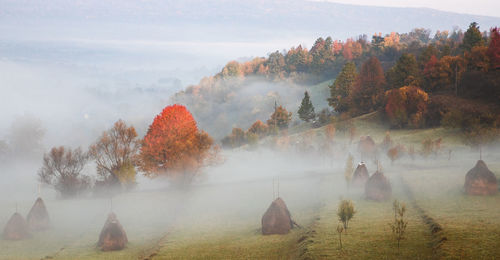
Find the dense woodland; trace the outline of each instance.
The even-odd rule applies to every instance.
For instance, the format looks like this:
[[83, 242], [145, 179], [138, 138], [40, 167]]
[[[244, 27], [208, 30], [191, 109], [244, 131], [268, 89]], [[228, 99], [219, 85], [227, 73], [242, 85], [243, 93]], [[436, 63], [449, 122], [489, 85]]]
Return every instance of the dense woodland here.
[[[374, 34], [369, 42], [367, 35], [344, 41], [334, 40], [330, 37], [318, 39], [309, 50], [300, 45], [283, 52], [275, 51], [265, 58], [261, 57], [245, 62], [230, 61], [217, 75], [205, 78], [197, 85], [189, 87], [174, 97], [175, 101], [186, 104], [200, 118], [208, 117], [215, 125], [226, 110], [213, 111], [217, 108], [213, 104], [230, 104], [238, 88], [256, 81], [264, 81], [306, 86], [333, 79], [328, 100], [332, 111], [322, 111], [323, 117], [334, 114], [339, 121], [376, 111], [383, 113], [388, 123], [394, 128], [421, 128], [441, 126], [456, 127], [471, 136], [478, 132], [488, 132], [492, 129], [496, 129], [500, 121], [497, 111], [500, 104], [500, 33], [496, 27], [481, 32], [479, 25], [472, 22], [467, 30], [437, 31], [432, 37], [428, 29], [415, 29], [408, 33]], [[299, 110], [299, 117], [305, 121], [320, 120], [309, 115], [313, 109], [307, 92]], [[296, 113], [275, 105], [275, 111], [267, 124], [275, 124], [274, 118], [281, 114]], [[231, 140], [232, 136], [244, 136], [244, 130], [236, 128], [222, 143], [239, 142]], [[258, 126], [263, 122], [256, 122], [247, 132]], [[219, 118], [208, 116], [215, 111]], [[291, 116], [285, 116], [287, 125]]]

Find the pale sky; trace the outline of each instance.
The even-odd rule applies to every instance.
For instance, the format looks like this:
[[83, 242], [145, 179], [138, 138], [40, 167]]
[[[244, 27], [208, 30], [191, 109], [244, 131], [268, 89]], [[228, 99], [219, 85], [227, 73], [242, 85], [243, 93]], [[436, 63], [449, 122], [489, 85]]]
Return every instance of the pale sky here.
[[453, 12], [500, 17], [500, 0], [476, 0], [472, 1], [456, 0], [317, 0], [320, 1], [325, 1], [349, 4], [381, 6], [404, 7], [424, 7]]

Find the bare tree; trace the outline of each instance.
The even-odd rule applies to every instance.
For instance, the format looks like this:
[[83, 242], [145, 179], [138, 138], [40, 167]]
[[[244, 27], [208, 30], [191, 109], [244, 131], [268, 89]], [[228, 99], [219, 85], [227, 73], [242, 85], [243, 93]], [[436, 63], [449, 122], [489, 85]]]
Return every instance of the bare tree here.
[[91, 181], [89, 176], [83, 175], [81, 173], [88, 160], [88, 156], [86, 153], [82, 152], [80, 148], [73, 150], [62, 146], [52, 148], [49, 153], [45, 153], [43, 159], [43, 164], [38, 173], [40, 181], [54, 187], [60, 193], [63, 198], [75, 197], [87, 189], [91, 186]]
[[97, 172], [103, 179], [103, 184], [107, 186], [123, 185], [128, 188], [132, 187], [135, 183], [136, 170], [135, 169], [135, 159], [140, 147], [140, 142], [137, 138], [137, 134], [133, 126], [128, 127], [124, 121], [120, 120], [114, 124], [113, 128], [103, 132], [103, 133], [96, 143], [90, 146], [89, 151], [90, 156], [95, 160], [97, 167]]

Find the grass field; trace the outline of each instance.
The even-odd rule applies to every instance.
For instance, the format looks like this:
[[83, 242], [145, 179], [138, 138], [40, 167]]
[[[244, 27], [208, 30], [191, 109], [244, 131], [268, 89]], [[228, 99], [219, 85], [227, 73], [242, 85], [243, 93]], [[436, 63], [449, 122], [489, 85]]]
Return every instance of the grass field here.
[[[414, 161], [404, 158], [391, 164], [385, 155], [381, 154], [383, 168], [393, 187], [392, 198], [384, 203], [365, 200], [362, 190], [346, 189], [344, 178], [345, 156], [335, 157], [332, 163], [307, 155], [277, 157], [264, 151], [242, 151], [230, 155], [223, 166], [209, 173], [204, 180], [187, 190], [166, 189], [146, 190], [122, 194], [113, 198], [113, 209], [127, 232], [129, 243], [125, 250], [114, 252], [102, 252], [95, 247], [99, 233], [110, 209], [110, 200], [104, 199], [60, 200], [50, 198], [45, 200], [55, 227], [50, 230], [35, 234], [33, 238], [22, 241], [0, 240], [0, 259], [261, 259], [498, 259], [500, 255], [500, 195], [488, 197], [466, 196], [463, 191], [463, 183], [466, 172], [476, 163], [476, 152], [460, 144], [457, 134], [447, 129], [438, 128], [423, 130], [403, 130], [391, 131], [391, 136], [395, 142], [415, 145], [416, 150], [424, 138], [443, 138], [443, 146], [454, 151], [450, 161], [445, 150], [426, 159], [419, 157]], [[261, 217], [273, 199], [271, 182], [274, 177], [280, 177], [280, 195], [286, 202], [294, 219], [303, 228], [296, 228], [286, 235], [263, 236], [260, 231]], [[399, 253], [389, 225], [393, 217], [392, 199], [406, 202], [408, 226], [406, 239], [402, 241]], [[343, 249], [339, 248], [336, 211], [340, 198], [352, 199], [357, 212], [350, 224], [349, 232], [343, 236]], [[377, 113], [355, 119], [358, 135], [372, 135], [378, 144], [383, 138], [387, 129], [376, 123], [379, 119]], [[424, 221], [423, 214], [431, 218], [442, 227], [441, 236], [447, 239], [438, 245], [428, 223]], [[1, 200], [0, 222], [6, 223], [16, 205], [8, 200]], [[494, 151], [487, 152], [484, 159], [492, 171], [499, 175], [500, 163]], [[26, 215], [34, 200], [17, 201], [19, 213]], [[355, 145], [341, 147], [343, 155], [349, 149], [355, 154]], [[337, 133], [336, 141], [343, 144], [346, 140], [342, 133]], [[374, 172], [375, 164], [367, 161], [370, 174]], [[313, 129], [319, 138], [324, 129]]]

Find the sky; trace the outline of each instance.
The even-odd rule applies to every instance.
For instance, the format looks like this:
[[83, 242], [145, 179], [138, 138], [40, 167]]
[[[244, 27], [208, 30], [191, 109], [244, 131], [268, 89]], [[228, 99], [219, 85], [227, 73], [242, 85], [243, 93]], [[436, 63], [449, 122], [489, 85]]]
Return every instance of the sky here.
[[452, 12], [461, 13], [490, 16], [500, 17], [500, 0], [477, 0], [473, 1], [441, 0], [318, 0], [320, 1], [324, 1], [348, 4], [380, 6], [401, 7], [423, 7]]

